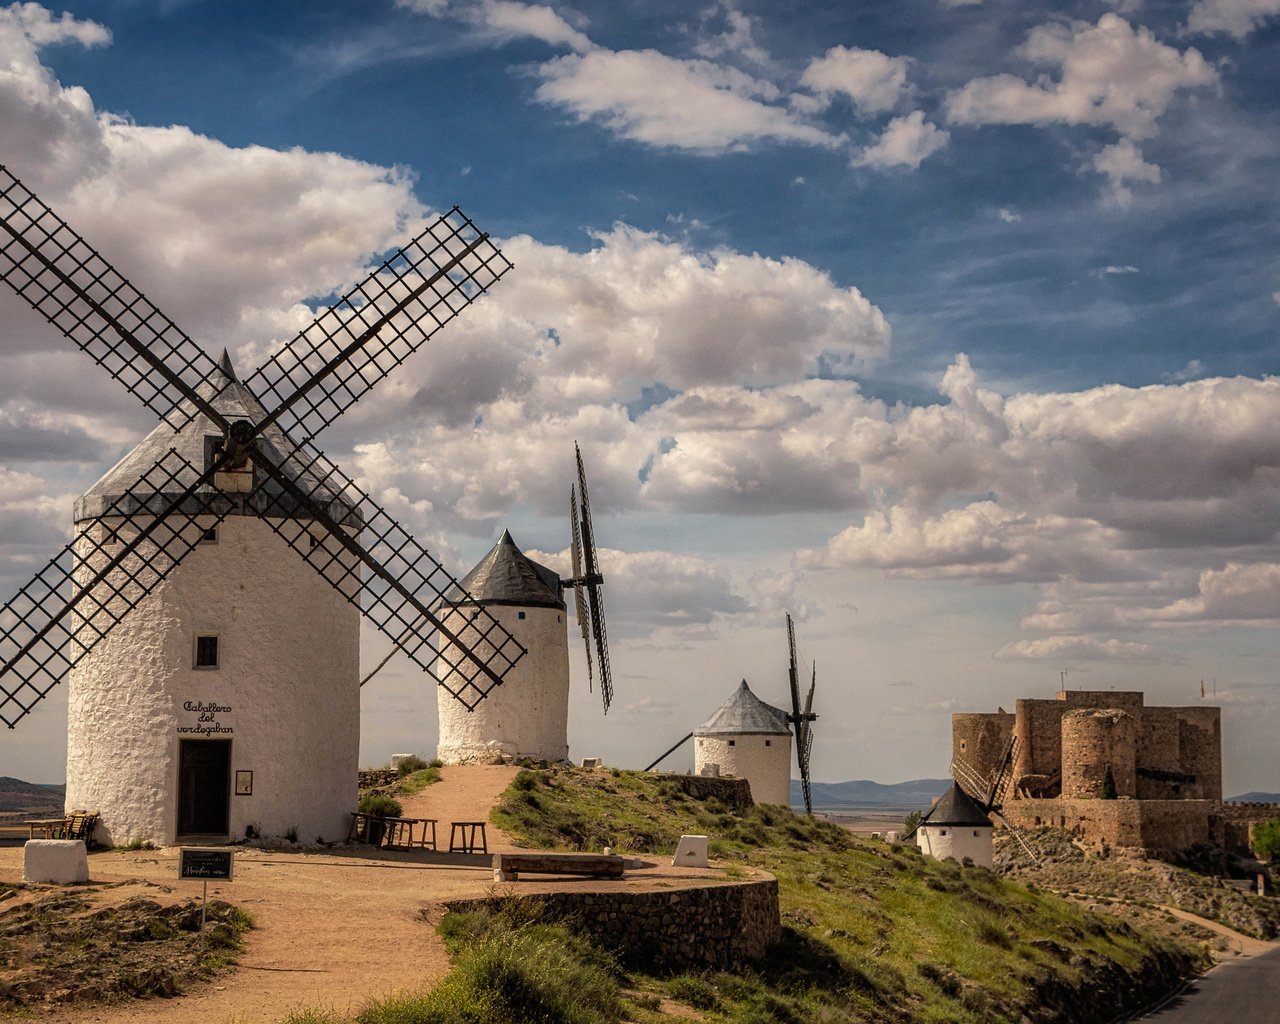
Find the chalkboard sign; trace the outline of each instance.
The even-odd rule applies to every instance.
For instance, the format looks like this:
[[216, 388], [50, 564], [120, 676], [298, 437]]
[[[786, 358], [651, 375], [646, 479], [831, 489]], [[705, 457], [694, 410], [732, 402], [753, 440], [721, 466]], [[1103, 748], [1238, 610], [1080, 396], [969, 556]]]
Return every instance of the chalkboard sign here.
[[183, 879], [208, 880], [232, 880], [234, 851], [228, 848], [184, 848], [180, 849], [180, 866], [179, 877]]

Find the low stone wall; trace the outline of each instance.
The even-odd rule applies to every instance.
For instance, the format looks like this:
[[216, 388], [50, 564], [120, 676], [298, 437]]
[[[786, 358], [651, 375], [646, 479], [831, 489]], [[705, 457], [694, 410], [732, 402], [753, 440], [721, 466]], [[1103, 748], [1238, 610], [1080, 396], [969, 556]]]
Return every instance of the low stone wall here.
[[388, 769], [366, 769], [358, 771], [358, 786], [361, 791], [378, 788], [385, 788], [390, 786], [398, 780], [399, 774], [396, 769], [386, 768]]
[[1247, 855], [1252, 853], [1252, 830], [1254, 825], [1280, 819], [1280, 804], [1262, 803], [1223, 803], [1215, 806], [1210, 818], [1210, 829], [1213, 841], [1219, 847], [1237, 853]]
[[[624, 964], [680, 970], [701, 969], [734, 970], [761, 959], [770, 945], [781, 937], [777, 880], [765, 879], [752, 882], [673, 890], [647, 891], [631, 890], [514, 894], [515, 898], [537, 904], [544, 919], [571, 923], [575, 931], [586, 933], [594, 943], [615, 953]], [[506, 896], [446, 902], [447, 909], [460, 912], [491, 908], [512, 897]]]
[[1196, 844], [1210, 841], [1210, 815], [1220, 805], [1208, 800], [1142, 800], [1060, 799], [1012, 800], [1003, 805], [1003, 813], [1014, 825], [1029, 828], [1044, 825], [1065, 828], [1097, 848], [1112, 848], [1159, 854], [1183, 851]]
[[754, 803], [748, 780], [744, 778], [734, 778], [667, 773], [656, 773], [662, 781], [672, 781], [687, 795], [697, 800], [706, 800], [714, 797], [731, 810], [741, 813], [751, 807]]

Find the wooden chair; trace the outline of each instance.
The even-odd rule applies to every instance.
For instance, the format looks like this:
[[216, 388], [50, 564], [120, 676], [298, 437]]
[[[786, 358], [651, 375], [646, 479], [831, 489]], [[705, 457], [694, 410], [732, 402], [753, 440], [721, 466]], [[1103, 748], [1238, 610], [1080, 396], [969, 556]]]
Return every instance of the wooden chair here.
[[74, 811], [65, 820], [59, 838], [84, 841], [86, 850], [92, 850], [94, 843], [93, 836], [99, 816], [98, 812]]

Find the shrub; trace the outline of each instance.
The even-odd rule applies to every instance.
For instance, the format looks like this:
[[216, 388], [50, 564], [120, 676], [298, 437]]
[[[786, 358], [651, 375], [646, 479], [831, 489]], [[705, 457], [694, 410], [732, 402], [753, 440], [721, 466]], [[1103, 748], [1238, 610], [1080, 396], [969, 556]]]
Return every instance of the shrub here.
[[1255, 855], [1260, 858], [1266, 858], [1273, 861], [1280, 859], [1280, 819], [1254, 825], [1252, 832], [1252, 845]]
[[444, 762], [438, 757], [432, 759], [426, 767], [438, 769], [444, 767]]
[[668, 987], [670, 998], [699, 1010], [717, 1010], [720, 1006], [720, 1001], [715, 988], [706, 978], [692, 975], [681, 975], [671, 980]]
[[399, 817], [402, 812], [402, 805], [396, 800], [388, 795], [375, 793], [369, 793], [361, 796], [358, 805], [358, 812], [381, 817]]
[[521, 769], [517, 774], [512, 784], [517, 790], [528, 792], [538, 786], [538, 775], [534, 772], [527, 769]]
[[399, 760], [395, 766], [397, 774], [401, 777], [405, 776], [428, 767], [428, 762], [416, 755], [407, 755]]

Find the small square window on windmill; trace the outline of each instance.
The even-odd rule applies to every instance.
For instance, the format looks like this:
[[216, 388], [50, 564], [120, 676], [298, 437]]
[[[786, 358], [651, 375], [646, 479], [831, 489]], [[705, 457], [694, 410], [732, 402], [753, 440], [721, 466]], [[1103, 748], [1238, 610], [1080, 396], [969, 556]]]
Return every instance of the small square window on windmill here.
[[[480, 703], [527, 652], [521, 643], [487, 611], [459, 637], [435, 611], [460, 585], [441, 563], [314, 446], [313, 439], [500, 280], [513, 264], [457, 207], [445, 212], [242, 381], [225, 352], [217, 362], [4, 166], [0, 169], [0, 280], [160, 419], [156, 429], [76, 502], [74, 539], [0, 611], [7, 628], [0, 640], [0, 720], [12, 729], [85, 659], [113, 656], [101, 642], [120, 623], [142, 614], [129, 631], [169, 629], [155, 608], [167, 586], [194, 600], [232, 575], [235, 595], [186, 619], [206, 623], [242, 655], [231, 626], [278, 610], [254, 588], [283, 580], [336, 593], [338, 606], [364, 616], [433, 681], [470, 709]], [[303, 612], [286, 608], [293, 619], [260, 633], [274, 643], [294, 627], [325, 630], [298, 618]], [[157, 647], [170, 662], [191, 640], [176, 635]], [[251, 533], [276, 546], [261, 558], [245, 556]], [[192, 559], [185, 578], [183, 562], [198, 546], [221, 540], [202, 557]], [[358, 628], [352, 628], [356, 650], [353, 685], [358, 696]], [[202, 700], [175, 693], [177, 708]], [[234, 706], [227, 696], [213, 693], [217, 707]], [[193, 667], [204, 667], [198, 641]], [[248, 755], [237, 733], [237, 756]]]

